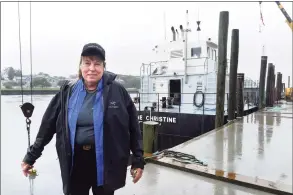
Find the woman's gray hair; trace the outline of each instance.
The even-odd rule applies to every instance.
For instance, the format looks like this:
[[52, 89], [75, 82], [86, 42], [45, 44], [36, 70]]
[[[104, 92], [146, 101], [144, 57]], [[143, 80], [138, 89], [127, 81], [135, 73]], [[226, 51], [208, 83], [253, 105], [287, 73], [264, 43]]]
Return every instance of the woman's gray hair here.
[[[83, 56], [80, 57], [79, 67], [78, 74], [78, 78], [81, 79], [82, 77], [82, 75], [80, 67], [82, 63], [82, 58]], [[92, 61], [95, 57], [96, 56], [88, 56]], [[103, 63], [104, 69], [106, 65], [106, 63], [104, 60]]]

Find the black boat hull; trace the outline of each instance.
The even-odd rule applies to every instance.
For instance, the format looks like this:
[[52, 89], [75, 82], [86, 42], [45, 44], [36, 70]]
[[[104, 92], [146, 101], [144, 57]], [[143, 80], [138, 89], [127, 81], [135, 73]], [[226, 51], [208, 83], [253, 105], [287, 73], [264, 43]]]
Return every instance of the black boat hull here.
[[[215, 129], [215, 115], [207, 115], [195, 114], [179, 113], [157, 112], [153, 111], [151, 115], [151, 121], [155, 121], [159, 122], [158, 131], [158, 151], [173, 147], [189, 140], [196, 137]], [[150, 121], [150, 117], [149, 112], [142, 111], [138, 111], [138, 117], [140, 124], [141, 131], [143, 131], [143, 121]], [[257, 106], [244, 111], [244, 115], [252, 113], [258, 110]], [[227, 115], [224, 116], [224, 124], [228, 123], [227, 122]]]

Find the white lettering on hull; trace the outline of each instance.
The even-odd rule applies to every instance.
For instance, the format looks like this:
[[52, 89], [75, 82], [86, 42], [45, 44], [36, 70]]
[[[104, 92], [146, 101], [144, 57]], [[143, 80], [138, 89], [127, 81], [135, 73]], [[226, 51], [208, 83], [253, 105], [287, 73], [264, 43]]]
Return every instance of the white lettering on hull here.
[[[177, 120], [176, 117], [172, 117], [160, 116], [151, 116], [151, 118], [148, 114], [145, 118], [146, 121], [155, 121], [165, 123], [176, 123]], [[143, 115], [138, 115], [138, 119], [139, 121], [143, 121]]]

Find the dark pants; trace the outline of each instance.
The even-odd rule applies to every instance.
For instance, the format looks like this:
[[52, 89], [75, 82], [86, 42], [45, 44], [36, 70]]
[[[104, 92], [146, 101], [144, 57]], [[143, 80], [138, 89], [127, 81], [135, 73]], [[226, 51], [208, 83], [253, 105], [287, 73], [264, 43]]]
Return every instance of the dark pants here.
[[97, 175], [96, 158], [94, 146], [91, 147], [91, 149], [85, 148], [76, 145], [75, 148], [74, 161], [72, 173], [71, 178], [71, 195], [89, 195], [89, 191], [91, 187], [93, 195], [114, 195], [114, 191], [108, 190], [106, 189], [102, 186], [97, 187]]

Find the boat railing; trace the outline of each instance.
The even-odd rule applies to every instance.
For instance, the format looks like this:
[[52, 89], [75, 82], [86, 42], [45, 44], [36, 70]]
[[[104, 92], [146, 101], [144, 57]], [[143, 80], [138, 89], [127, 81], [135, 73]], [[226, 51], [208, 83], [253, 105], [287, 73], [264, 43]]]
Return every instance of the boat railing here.
[[[152, 110], [157, 112], [175, 109], [179, 113], [190, 113], [192, 109], [195, 113], [204, 114], [208, 111], [215, 111], [216, 107], [216, 93], [199, 92], [191, 93], [148, 93], [132, 92], [128, 92], [136, 97], [132, 98], [137, 107], [138, 105], [138, 110], [143, 110], [147, 107], [152, 109]], [[253, 107], [258, 107], [258, 90], [253, 90], [251, 91], [244, 91], [243, 94], [244, 104], [247, 110]], [[227, 112], [228, 103], [229, 97], [229, 93], [225, 93], [225, 112]], [[146, 96], [150, 97], [147, 102], [144, 98], [140, 98], [146, 95]]]
[[152, 62], [146, 63], [142, 63], [141, 67], [140, 68], [140, 77], [145, 76], [150, 76], [152, 72], [152, 66], [155, 66], [157, 64], [164, 64], [168, 62], [169, 61], [154, 61]]

